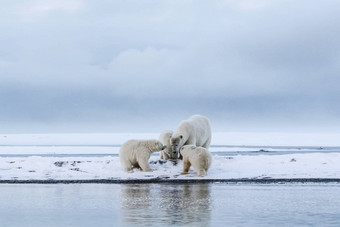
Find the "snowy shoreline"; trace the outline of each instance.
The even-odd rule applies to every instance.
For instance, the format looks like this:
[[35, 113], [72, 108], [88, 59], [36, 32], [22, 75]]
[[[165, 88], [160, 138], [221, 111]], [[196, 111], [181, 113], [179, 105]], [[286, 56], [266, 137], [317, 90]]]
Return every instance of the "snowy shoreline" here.
[[237, 184], [297, 184], [301, 183], [302, 184], [340, 184], [340, 178], [283, 178], [271, 179], [273, 178], [259, 179], [244, 178], [238, 179], [193, 179], [189, 180], [185, 179], [178, 180], [172, 180], [156, 178], [154, 179], [128, 179], [124, 180], [116, 179], [101, 179], [79, 180], [0, 180], [0, 184], [150, 184], [154, 183], [171, 184], [205, 184], [214, 183]]
[[114, 180], [153, 180], [157, 179], [178, 180], [220, 180], [243, 179], [264, 179], [268, 178], [275, 179], [321, 178], [326, 179], [340, 179], [340, 152], [336, 153], [316, 153], [296, 154], [274, 155], [247, 155], [225, 156], [213, 155], [213, 163], [206, 176], [202, 178], [196, 176], [195, 171], [191, 168], [188, 175], [179, 175], [182, 171], [182, 159], [175, 162], [159, 160], [159, 156], [152, 156], [149, 161], [152, 172], [143, 172], [135, 168], [133, 173], [127, 173], [122, 170], [118, 156], [88, 157], [44, 157], [38, 156], [16, 157], [0, 157], [0, 180], [95, 180], [99, 179]]
[[[152, 156], [149, 161], [152, 172], [142, 172], [136, 168], [132, 174], [122, 171], [118, 155], [120, 144], [131, 138], [142, 139], [152, 139], [157, 138], [159, 134], [124, 134], [24, 134], [0, 135], [0, 182], [50, 182], [54, 183], [63, 182], [116, 182], [156, 182], [160, 181], [183, 182], [229, 182], [245, 179], [252, 181], [287, 179], [295, 180], [300, 179], [318, 179], [339, 181], [340, 177], [340, 148], [338, 140], [340, 134], [280, 134], [214, 133], [212, 145], [210, 149], [213, 155], [213, 163], [206, 177], [201, 178], [197, 177], [192, 167], [188, 175], [179, 175], [182, 171], [182, 159], [175, 162], [159, 160], [159, 152]], [[240, 147], [235, 144], [242, 144]]]

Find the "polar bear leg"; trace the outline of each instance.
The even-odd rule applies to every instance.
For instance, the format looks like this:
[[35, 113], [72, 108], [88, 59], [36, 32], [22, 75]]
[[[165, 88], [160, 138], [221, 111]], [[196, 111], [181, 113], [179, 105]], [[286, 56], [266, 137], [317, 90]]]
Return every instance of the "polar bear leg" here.
[[186, 157], [183, 161], [183, 172], [181, 173], [182, 175], [187, 174], [191, 165], [191, 164], [187, 158]]
[[133, 172], [131, 167], [131, 163], [123, 163], [123, 170], [126, 172], [131, 172], [129, 173]]
[[207, 175], [207, 174], [206, 170], [202, 169], [201, 169], [197, 172], [197, 176], [199, 177], [203, 177]]
[[160, 159], [167, 160], [169, 159], [169, 157], [165, 151], [161, 151], [160, 154]]
[[169, 158], [168, 153], [167, 155], [164, 151], [163, 154], [164, 160], [168, 160]]
[[147, 158], [146, 160], [142, 160], [138, 161], [138, 163], [141, 168], [144, 172], [152, 172], [152, 170], [149, 165], [148, 162]]
[[201, 146], [207, 149], [209, 148], [211, 142], [211, 138], [210, 138]]

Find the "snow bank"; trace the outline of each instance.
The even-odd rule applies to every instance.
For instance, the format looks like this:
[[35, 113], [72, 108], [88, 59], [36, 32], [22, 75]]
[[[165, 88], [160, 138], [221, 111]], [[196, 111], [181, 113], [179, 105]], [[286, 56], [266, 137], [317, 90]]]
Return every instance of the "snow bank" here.
[[[169, 161], [160, 161], [158, 157], [150, 157], [150, 166], [154, 172], [142, 172], [136, 168], [133, 173], [123, 172], [118, 157], [109, 156], [101, 157], [47, 157], [32, 156], [28, 157], [0, 157], [0, 180], [46, 180], [50, 179], [59, 180], [104, 179], [150, 179], [154, 178], [177, 179], [203, 179], [196, 176], [192, 168], [188, 175], [180, 175], [182, 168], [182, 161], [180, 160], [176, 163]], [[249, 156], [245, 155], [233, 156], [213, 156], [213, 164], [207, 175], [204, 179], [224, 179], [249, 178], [340, 178], [340, 153], [313, 153], [311, 154], [268, 155], [263, 155]]]
[[[148, 134], [14, 134], [0, 135], [0, 173], [0, 180], [46, 180], [50, 179], [57, 180], [108, 179], [151, 179], [155, 178], [176, 179], [197, 179], [193, 170], [187, 175], [179, 175], [183, 168], [181, 159], [176, 164], [170, 161], [160, 162], [159, 155], [149, 158], [153, 172], [147, 173], [136, 170], [131, 174], [123, 172], [117, 155], [121, 144], [129, 139], [158, 139], [158, 133]], [[274, 133], [213, 133], [213, 139], [210, 151], [214, 154], [212, 167], [204, 179], [267, 178], [340, 178], [340, 172], [340, 141], [340, 134], [296, 134]], [[107, 155], [100, 157], [76, 157], [75, 154], [102, 154]], [[35, 155], [26, 157], [5, 157], [5, 155]], [[74, 155], [63, 157], [52, 156], [57, 154]], [[51, 155], [51, 157], [36, 156], [40, 154]], [[260, 146], [264, 146], [266, 150], [261, 149]], [[274, 146], [285, 146], [285, 148], [279, 147]], [[285, 151], [280, 153], [275, 151]]]

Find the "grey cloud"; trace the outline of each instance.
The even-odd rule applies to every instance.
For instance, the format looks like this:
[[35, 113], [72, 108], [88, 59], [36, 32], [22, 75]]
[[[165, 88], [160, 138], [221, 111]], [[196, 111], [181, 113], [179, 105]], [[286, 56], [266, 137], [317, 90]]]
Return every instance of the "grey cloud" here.
[[87, 124], [113, 125], [126, 122], [131, 117], [137, 122], [148, 117], [158, 122], [155, 127], [170, 127], [160, 122], [165, 119], [172, 123], [196, 113], [209, 115], [216, 120], [231, 125], [237, 130], [238, 125], [274, 125], [278, 122], [285, 122], [321, 125], [329, 119], [328, 125], [338, 125], [340, 108], [336, 105], [340, 98], [340, 94], [337, 86], [340, 82], [339, 72], [340, 58], [339, 3], [335, 1], [320, 2], [300, 1], [229, 1], [195, 2], [187, 1], [137, 2], [103, 1], [99, 2], [80, 1], [53, 1], [49, 3], [38, 1], [5, 2], [1, 10], [0, 31], [0, 77], [1, 94], [0, 103], [3, 107], [0, 115], [3, 123], [9, 124], [17, 122], [77, 122]]

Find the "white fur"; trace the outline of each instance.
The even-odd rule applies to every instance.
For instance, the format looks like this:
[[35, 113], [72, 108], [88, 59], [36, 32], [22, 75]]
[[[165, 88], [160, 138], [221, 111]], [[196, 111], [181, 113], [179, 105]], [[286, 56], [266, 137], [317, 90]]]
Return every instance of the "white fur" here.
[[165, 146], [166, 146], [166, 148], [160, 152], [160, 159], [168, 160], [170, 157], [170, 159], [173, 158], [171, 151], [171, 149], [170, 140], [173, 133], [174, 132], [170, 130], [166, 130], [161, 133], [159, 137], [159, 141]]
[[211, 164], [212, 160], [212, 158], [210, 152], [206, 149], [202, 147], [198, 147], [191, 145], [186, 145], [181, 148], [180, 153], [182, 154], [183, 158], [183, 172], [180, 174], [187, 174], [191, 165], [194, 169], [197, 175], [197, 176], [201, 177], [206, 176], [208, 170]]
[[130, 140], [126, 142], [120, 147], [119, 158], [120, 156], [120, 161], [124, 171], [128, 172], [132, 172], [132, 167], [135, 167], [143, 169], [141, 170], [147, 172], [152, 172], [152, 171], [148, 163], [151, 154], [158, 151], [163, 150], [163, 146], [162, 143], [157, 140]]
[[209, 121], [206, 117], [199, 115], [193, 115], [187, 120], [181, 121], [178, 127], [170, 139], [171, 149], [172, 152], [177, 155], [182, 146], [187, 145], [193, 145], [203, 147], [208, 149], [210, 145], [211, 139], [211, 129]]

